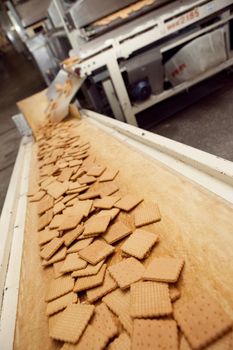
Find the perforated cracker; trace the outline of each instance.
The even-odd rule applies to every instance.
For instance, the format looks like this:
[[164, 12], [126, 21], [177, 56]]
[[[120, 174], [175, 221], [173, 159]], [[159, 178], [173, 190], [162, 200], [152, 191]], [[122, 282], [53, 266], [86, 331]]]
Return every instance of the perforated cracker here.
[[71, 245], [83, 232], [84, 231], [84, 227], [82, 225], [78, 225], [76, 228], [70, 231], [66, 232], [63, 236], [64, 243], [67, 247]]
[[49, 316], [60, 311], [64, 309], [70, 304], [76, 303], [78, 302], [78, 298], [76, 293], [70, 292], [48, 303], [46, 309], [46, 315]]
[[184, 260], [180, 258], [162, 257], [158, 258], [153, 259], [146, 269], [144, 274], [143, 279], [148, 280], [165, 282], [172, 283], [176, 282], [178, 279], [182, 269], [184, 265]]
[[132, 233], [132, 232], [131, 228], [130, 228], [122, 222], [120, 221], [118, 221], [110, 226], [107, 230], [102, 236], [107, 242], [107, 243], [111, 244], [116, 242], [127, 236]]
[[150, 204], [144, 204], [144, 206], [140, 208], [137, 208], [134, 213], [134, 222], [136, 227], [139, 227], [157, 222], [161, 220], [161, 216], [159, 208], [156, 204], [152, 203]]
[[87, 175], [91, 176], [95, 176], [98, 177], [105, 171], [106, 167], [99, 165], [96, 164], [94, 165], [88, 169], [87, 174]]
[[123, 252], [127, 254], [135, 257], [139, 259], [143, 259], [151, 249], [157, 241], [159, 236], [155, 234], [150, 232], [138, 229], [133, 232], [133, 233], [125, 242], [122, 246], [121, 249]]
[[61, 267], [60, 272], [65, 273], [81, 269], [85, 268], [87, 266], [87, 262], [79, 257], [77, 253], [70, 253], [72, 254], [67, 254], [67, 255], [62, 266]]
[[174, 320], [140, 320], [136, 319], [134, 322], [133, 330], [132, 345], [131, 349], [134, 350], [178, 350], [178, 335], [176, 323]]
[[108, 340], [106, 336], [98, 331], [96, 328], [89, 324], [86, 328], [80, 340], [77, 344], [73, 345], [74, 344], [65, 343], [61, 349], [62, 350], [101, 350], [106, 349], [106, 347]]
[[84, 194], [79, 195], [79, 199], [82, 200], [92, 199], [100, 196], [100, 195], [99, 191], [93, 191], [92, 189], [92, 191], [84, 193]]
[[220, 337], [225, 333], [231, 329], [233, 325], [233, 321], [229, 317], [222, 308], [211, 296], [202, 294], [202, 295], [194, 297], [189, 301], [183, 302], [182, 299], [178, 301], [174, 304], [174, 317], [185, 336], [188, 341], [193, 349], [201, 349]]
[[109, 216], [104, 216], [100, 217], [93, 217], [85, 223], [84, 234], [84, 236], [88, 236], [98, 234], [104, 233], [106, 231], [111, 219], [111, 217]]
[[42, 250], [41, 249], [40, 255], [43, 259], [48, 260], [56, 253], [63, 244], [63, 240], [64, 239], [55, 237], [50, 242], [46, 244]]
[[79, 183], [82, 184], [90, 184], [95, 182], [96, 180], [97, 179], [93, 176], [83, 175], [80, 177], [79, 178]]
[[169, 293], [168, 285], [164, 283], [154, 282], [137, 282], [139, 283], [132, 284], [130, 292], [131, 297], [130, 304], [130, 315], [135, 318], [143, 318], [156, 317], [168, 315], [172, 313], [172, 306]]
[[74, 289], [75, 292], [78, 292], [90, 289], [98, 286], [102, 284], [103, 282], [106, 269], [106, 264], [104, 264], [96, 275], [81, 277], [78, 278], [75, 284]]
[[64, 260], [66, 255], [67, 249], [66, 247], [63, 247], [59, 249], [57, 253], [55, 253], [51, 259], [47, 260], [43, 260], [42, 265], [43, 266], [48, 266], [59, 261], [60, 261]]
[[99, 181], [100, 182], [102, 182], [114, 180], [114, 179], [117, 175], [119, 171], [119, 170], [110, 169], [106, 169], [102, 175], [100, 176]]
[[54, 215], [61, 213], [65, 208], [65, 207], [64, 203], [60, 201], [61, 202], [56, 203], [53, 208], [53, 211]]
[[62, 313], [53, 326], [50, 330], [50, 336], [55, 339], [71, 343], [76, 343], [78, 342], [88, 323], [94, 311], [94, 305], [72, 304], [67, 307]]
[[110, 344], [108, 348], [108, 350], [131, 350], [131, 340], [127, 333], [123, 333], [112, 342]]
[[69, 168], [66, 168], [62, 170], [58, 178], [56, 179], [60, 182], [68, 181], [72, 175], [73, 174], [73, 170]]
[[47, 188], [47, 190], [48, 194], [52, 196], [55, 200], [56, 199], [63, 195], [68, 189], [68, 184], [65, 182], [63, 182], [63, 183], [56, 180], [57, 181], [52, 182]]
[[105, 196], [100, 199], [95, 200], [94, 205], [95, 208], [106, 209], [111, 209], [114, 205], [120, 198], [119, 196]]
[[91, 321], [91, 325], [95, 327], [98, 331], [104, 334], [107, 338], [109, 340], [118, 334], [118, 329], [116, 324], [111, 313], [107, 307], [104, 303], [102, 303], [96, 306], [94, 315]]
[[129, 211], [133, 209], [135, 207], [140, 203], [144, 200], [143, 199], [134, 195], [128, 194], [119, 200], [114, 206], [125, 211]]
[[55, 279], [60, 277], [64, 274], [60, 272], [60, 269], [63, 264], [63, 261], [60, 261], [53, 264], [54, 279]]
[[53, 238], [58, 237], [59, 233], [57, 230], [49, 230], [47, 227], [45, 230], [38, 232], [38, 244], [41, 245], [45, 244], [52, 240]]
[[53, 207], [54, 203], [54, 198], [49, 195], [45, 195], [38, 203], [38, 214], [40, 215], [42, 214]]
[[117, 288], [117, 284], [113, 278], [110, 275], [108, 271], [106, 271], [104, 279], [103, 284], [95, 288], [93, 288], [87, 291], [87, 300], [92, 303], [96, 301], [112, 291]]
[[51, 209], [47, 211], [40, 217], [39, 216], [38, 225], [38, 231], [40, 231], [46, 227], [48, 225], [49, 225], [53, 217], [53, 210]]
[[99, 240], [95, 240], [93, 243], [79, 252], [80, 257], [87, 261], [88, 262], [93, 265], [95, 265], [100, 261], [107, 257], [107, 256], [112, 254], [114, 252], [115, 248], [108, 244], [103, 241]]
[[98, 190], [101, 196], [109, 196], [113, 194], [119, 190], [119, 188], [118, 184], [113, 181], [111, 182], [110, 182], [103, 184], [99, 185]]
[[180, 298], [181, 294], [179, 290], [175, 287], [174, 286], [170, 286], [169, 289], [169, 293], [171, 301], [174, 302], [178, 299]]
[[133, 320], [131, 316], [127, 314], [123, 314], [119, 315], [119, 320], [123, 327], [130, 336], [132, 335], [133, 329]]
[[61, 223], [58, 228], [59, 232], [61, 229], [61, 231], [66, 230], [70, 230], [76, 228], [78, 224], [82, 221], [83, 215], [81, 214], [76, 214], [78, 215], [73, 215], [71, 216], [67, 215], [63, 215], [63, 221], [62, 219]]
[[30, 202], [37, 202], [39, 201], [45, 196], [46, 192], [42, 190], [39, 190], [39, 191], [34, 194], [34, 195], [30, 197]]
[[61, 224], [64, 218], [65, 217], [61, 214], [58, 214], [54, 216], [49, 225], [50, 230], [51, 229], [55, 229], [55, 228], [57, 229]]
[[110, 216], [112, 221], [120, 212], [120, 209], [116, 208], [111, 208], [113, 209], [105, 210], [101, 210], [96, 216], [100, 217], [101, 216]]
[[[93, 242], [94, 238], [87, 238], [85, 239], [79, 240], [76, 242], [71, 246], [69, 248], [67, 251], [67, 253], [73, 253], [78, 252], [83, 249], [90, 245]], [[80, 236], [79, 237], [80, 239]]]
[[142, 277], [144, 272], [144, 268], [142, 264], [137, 260], [134, 258], [127, 258], [129, 259], [125, 259], [118, 263], [110, 266], [108, 270], [113, 278], [114, 278], [121, 289], [123, 289], [127, 288], [133, 283], [139, 281]]
[[123, 315], [128, 315], [129, 317], [130, 305], [130, 294], [129, 290], [125, 291], [122, 291], [122, 290], [118, 288], [107, 295], [103, 297], [102, 301], [107, 305], [112, 312], [118, 316]]
[[103, 260], [98, 263], [99, 264], [93, 265], [88, 264], [86, 268], [72, 272], [71, 276], [74, 277], [82, 277], [96, 275], [99, 271], [103, 265], [104, 261], [105, 260]]
[[70, 276], [61, 276], [60, 278], [54, 279], [51, 281], [47, 291], [45, 301], [49, 302], [50, 301], [51, 301], [72, 291], [74, 286], [74, 279]]

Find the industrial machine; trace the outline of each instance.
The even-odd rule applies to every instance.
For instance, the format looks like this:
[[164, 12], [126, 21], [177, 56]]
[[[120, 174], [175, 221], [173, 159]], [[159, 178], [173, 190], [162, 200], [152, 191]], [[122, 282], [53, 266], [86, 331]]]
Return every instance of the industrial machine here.
[[[231, 31], [233, 0], [224, 0], [220, 2], [216, 0], [158, 1], [153, 0], [129, 1], [109, 1], [99, 0], [94, 4], [88, 0], [81, 1], [53, 0], [52, 4], [66, 32], [72, 47], [70, 56], [79, 58], [72, 67], [63, 66], [64, 69], [86, 79], [77, 95], [79, 102], [82, 106], [108, 115], [135, 125], [143, 111], [183, 91], [229, 67], [233, 64], [231, 41]], [[190, 47], [200, 47], [200, 44], [205, 45], [200, 55], [200, 59], [190, 63], [188, 59]], [[221, 44], [217, 50], [220, 37]], [[209, 59], [216, 56], [216, 60]], [[199, 63], [199, 67], [194, 66]]]
[[[89, 0], [52, 0], [47, 10], [46, 24], [41, 31], [25, 40], [27, 46], [36, 60], [48, 86], [61, 67], [59, 62], [68, 56], [78, 58], [72, 66], [63, 65], [62, 69], [79, 76], [83, 81], [76, 96], [81, 106], [135, 125], [145, 110], [175, 95], [187, 90], [196, 84], [228, 68], [233, 66], [232, 41], [233, 0], [177, 0], [173, 1], [165, 0], [97, 0], [93, 1]], [[199, 59], [194, 59], [190, 52], [194, 52]], [[203, 49], [198, 52], [198, 47]]]

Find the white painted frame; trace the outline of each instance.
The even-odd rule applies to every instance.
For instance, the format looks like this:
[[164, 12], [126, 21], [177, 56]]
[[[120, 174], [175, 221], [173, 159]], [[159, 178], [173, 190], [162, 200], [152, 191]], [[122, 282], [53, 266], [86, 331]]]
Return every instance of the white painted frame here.
[[1, 285], [0, 296], [1, 305], [0, 314], [0, 348], [3, 350], [12, 350], [13, 348], [15, 325], [17, 313], [18, 294], [19, 290], [21, 262], [23, 250], [24, 232], [27, 203], [27, 196], [29, 180], [31, 153], [32, 155], [32, 138], [23, 137], [20, 146], [17, 158], [9, 186], [0, 221], [0, 257], [1, 261], [0, 276]]

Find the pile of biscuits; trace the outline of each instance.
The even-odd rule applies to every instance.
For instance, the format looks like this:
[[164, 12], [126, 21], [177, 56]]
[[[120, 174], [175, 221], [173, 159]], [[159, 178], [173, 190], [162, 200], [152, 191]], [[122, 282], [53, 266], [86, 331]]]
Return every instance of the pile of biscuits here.
[[232, 343], [231, 333], [232, 321], [220, 306], [208, 295], [198, 295], [189, 301], [183, 302], [180, 293], [175, 284], [183, 272], [184, 262], [183, 257], [159, 256], [149, 259], [151, 253], [159, 243], [160, 237], [146, 226], [161, 221], [161, 215], [157, 204], [148, 202], [141, 196], [121, 191], [117, 181], [120, 177], [119, 171], [100, 164], [93, 151], [89, 142], [82, 139], [79, 133], [79, 126], [82, 122], [69, 120], [56, 125], [48, 124], [41, 128], [37, 139], [38, 151], [39, 178], [38, 185], [28, 190], [29, 201], [37, 202], [38, 216], [38, 238], [42, 267], [53, 267], [54, 277], [51, 281], [46, 294], [46, 313], [48, 320], [50, 337], [61, 342], [61, 350], [99, 350], [103, 349], [118, 350], [155, 350], [202, 349], [222, 337], [226, 337], [224, 350], [230, 350]]

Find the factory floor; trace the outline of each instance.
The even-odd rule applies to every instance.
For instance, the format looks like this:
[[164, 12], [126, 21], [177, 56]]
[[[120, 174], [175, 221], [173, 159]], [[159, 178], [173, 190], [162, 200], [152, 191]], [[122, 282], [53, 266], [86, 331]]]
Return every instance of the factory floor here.
[[0, 136], [0, 214], [1, 212], [16, 158], [20, 142], [21, 137], [16, 127], [11, 118], [15, 114], [19, 112], [16, 105], [16, 102], [43, 89], [45, 86], [40, 74], [34, 64], [21, 54], [17, 54], [10, 46], [0, 57]]
[[[165, 109], [159, 111], [147, 110], [150, 117], [148, 121], [145, 116], [143, 127], [153, 132], [219, 156], [229, 160], [233, 161], [233, 82], [232, 75], [229, 75], [216, 82], [214, 89], [211, 81], [203, 86], [197, 87], [189, 96], [177, 97], [172, 101], [164, 103]], [[11, 49], [0, 59], [0, 147], [0, 214], [1, 212], [17, 153], [20, 141], [20, 136], [11, 118], [18, 110], [16, 106], [17, 101], [33, 94], [45, 88], [43, 81], [40, 74], [34, 64], [22, 55], [19, 55]], [[178, 108], [179, 104], [184, 106], [184, 99], [187, 105], [192, 104], [184, 109]], [[170, 114], [170, 118], [164, 119], [164, 110], [166, 115]], [[206, 96], [200, 100], [200, 94]], [[158, 116], [163, 120], [158, 123]], [[157, 125], [155, 122], [157, 116]], [[209, 95], [210, 90], [213, 92]]]

